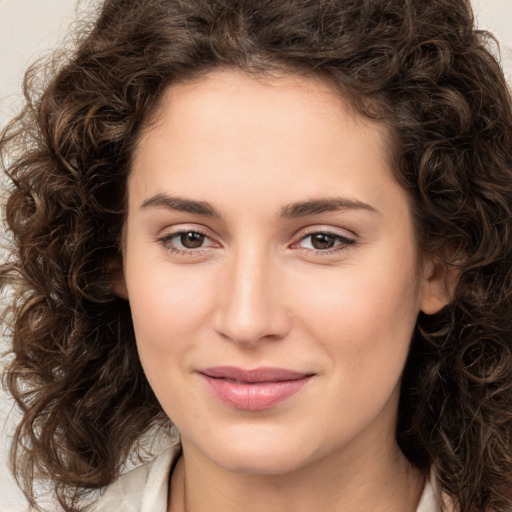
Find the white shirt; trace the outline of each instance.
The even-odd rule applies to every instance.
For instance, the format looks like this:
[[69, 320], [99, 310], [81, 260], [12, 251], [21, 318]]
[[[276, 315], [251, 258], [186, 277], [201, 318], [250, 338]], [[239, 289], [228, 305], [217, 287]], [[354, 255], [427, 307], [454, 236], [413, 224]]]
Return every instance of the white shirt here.
[[[152, 461], [122, 475], [113, 483], [109, 486], [96, 502], [86, 508], [84, 512], [144, 512], [167, 512], [168, 502], [168, 485], [170, 469], [179, 455], [179, 451], [175, 446], [164, 451]], [[432, 488], [427, 482], [416, 512], [438, 512]]]

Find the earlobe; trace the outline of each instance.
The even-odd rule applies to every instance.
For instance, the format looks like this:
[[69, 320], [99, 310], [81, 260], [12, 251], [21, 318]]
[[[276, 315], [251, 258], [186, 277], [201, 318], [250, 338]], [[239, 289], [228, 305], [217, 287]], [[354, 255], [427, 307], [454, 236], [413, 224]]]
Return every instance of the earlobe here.
[[111, 282], [112, 289], [114, 293], [114, 294], [123, 299], [128, 300], [128, 291], [126, 287], [125, 281], [123, 276], [120, 276], [120, 278], [112, 279]]
[[433, 256], [425, 257], [423, 270], [424, 274], [420, 308], [423, 313], [430, 315], [437, 313], [444, 307], [450, 303], [453, 299], [455, 289], [459, 276], [459, 270], [455, 267], [450, 265], [444, 261], [442, 261]]
[[117, 261], [113, 262], [109, 265], [110, 283], [111, 287], [114, 294], [123, 299], [128, 300], [128, 291], [126, 285], [122, 263]]

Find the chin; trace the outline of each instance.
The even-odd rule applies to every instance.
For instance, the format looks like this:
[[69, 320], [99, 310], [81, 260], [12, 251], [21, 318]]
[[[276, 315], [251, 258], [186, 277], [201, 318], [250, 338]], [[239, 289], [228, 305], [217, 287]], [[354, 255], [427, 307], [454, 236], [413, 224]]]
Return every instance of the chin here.
[[318, 457], [311, 443], [303, 439], [293, 439], [292, 434], [286, 438], [279, 436], [263, 435], [260, 431], [259, 435], [245, 436], [238, 439], [228, 435], [219, 443], [213, 443], [209, 446], [204, 446], [202, 450], [210, 460], [223, 469], [237, 474], [268, 475], [286, 474], [297, 470], [307, 465]]
[[[306, 461], [297, 457], [297, 451], [293, 453], [276, 452], [275, 450], [254, 450], [251, 452], [247, 451], [243, 451], [236, 453], [226, 454], [220, 460], [214, 461], [225, 470], [236, 474], [259, 475], [281, 475], [290, 473], [297, 470], [306, 465]], [[259, 452], [256, 455], [255, 451]]]

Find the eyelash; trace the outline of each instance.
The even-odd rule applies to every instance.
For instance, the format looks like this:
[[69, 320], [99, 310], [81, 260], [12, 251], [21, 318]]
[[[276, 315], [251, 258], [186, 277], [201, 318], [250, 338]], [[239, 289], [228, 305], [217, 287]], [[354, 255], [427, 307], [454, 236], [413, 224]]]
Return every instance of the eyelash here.
[[[320, 230], [303, 234], [298, 241], [293, 243], [292, 247], [316, 235], [326, 235], [333, 238], [336, 244], [332, 248], [324, 249], [307, 248], [303, 247], [303, 251], [308, 255], [314, 254], [315, 255], [325, 256], [341, 252], [347, 250], [356, 243], [356, 240], [327, 230]], [[183, 235], [192, 233], [202, 236], [206, 239], [211, 240], [208, 234], [198, 229], [190, 229], [186, 230], [182, 230], [167, 234], [157, 240], [166, 250], [179, 256], [201, 255], [210, 246], [204, 247], [181, 249], [177, 248], [172, 242], [172, 240]]]
[[303, 248], [306, 254], [310, 254], [324, 256], [342, 252], [347, 250], [356, 243], [356, 240], [337, 233], [326, 230], [317, 230], [319, 231], [310, 232], [301, 236], [299, 240], [292, 245], [296, 245], [316, 235], [326, 235], [333, 238], [336, 244], [331, 248], [327, 249]]
[[165, 249], [174, 254], [181, 256], [185, 256], [193, 254], [198, 255], [202, 253], [205, 248], [201, 247], [194, 249], [181, 249], [177, 248], [172, 244], [172, 240], [183, 235], [191, 233], [200, 235], [207, 239], [211, 238], [204, 232], [198, 229], [187, 229], [185, 230], [181, 230], [176, 232], [170, 233], [158, 239], [158, 243], [159, 241]]

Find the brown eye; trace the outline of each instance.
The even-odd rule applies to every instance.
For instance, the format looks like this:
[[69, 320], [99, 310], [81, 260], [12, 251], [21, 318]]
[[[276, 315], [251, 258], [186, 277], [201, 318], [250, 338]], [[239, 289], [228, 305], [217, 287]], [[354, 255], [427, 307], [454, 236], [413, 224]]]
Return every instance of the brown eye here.
[[198, 230], [189, 229], [182, 230], [167, 234], [156, 240], [166, 251], [183, 256], [194, 257], [203, 254], [204, 250], [218, 248], [220, 248], [220, 245], [206, 234]]
[[188, 249], [193, 249], [201, 247], [204, 243], [205, 235], [198, 232], [190, 231], [188, 232], [184, 232], [180, 234], [180, 242], [182, 246]]
[[311, 244], [314, 249], [321, 250], [329, 249], [335, 246], [336, 240], [340, 238], [327, 233], [317, 233], [311, 236]]
[[296, 245], [306, 250], [315, 251], [318, 255], [323, 254], [328, 254], [345, 250], [356, 242], [355, 238], [350, 238], [340, 234], [326, 231], [319, 231], [317, 232], [313, 232], [302, 237]]

